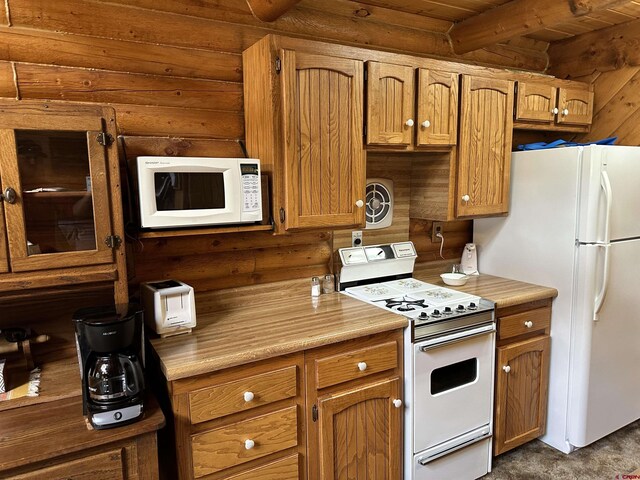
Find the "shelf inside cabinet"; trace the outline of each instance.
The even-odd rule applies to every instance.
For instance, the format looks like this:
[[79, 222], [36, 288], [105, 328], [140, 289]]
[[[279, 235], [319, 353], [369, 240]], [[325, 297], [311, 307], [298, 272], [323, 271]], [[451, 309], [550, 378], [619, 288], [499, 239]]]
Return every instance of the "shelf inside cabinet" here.
[[260, 231], [273, 231], [273, 225], [245, 225], [243, 226], [233, 226], [219, 227], [190, 229], [147, 231], [138, 233], [138, 239], [144, 239], [176, 237], [221, 234]]
[[74, 191], [70, 190], [68, 191], [40, 191], [36, 192], [32, 191], [24, 191], [23, 194], [25, 198], [42, 199], [76, 199], [91, 195], [91, 191], [82, 190]]

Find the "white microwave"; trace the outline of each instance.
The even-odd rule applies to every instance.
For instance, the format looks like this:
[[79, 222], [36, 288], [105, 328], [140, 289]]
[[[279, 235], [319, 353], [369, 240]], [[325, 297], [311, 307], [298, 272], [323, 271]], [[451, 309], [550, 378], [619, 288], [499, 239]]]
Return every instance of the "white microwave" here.
[[260, 163], [258, 159], [236, 158], [175, 157], [143, 156], [137, 158], [137, 170], [141, 228], [162, 228], [203, 226], [259, 222], [262, 220], [262, 201]]

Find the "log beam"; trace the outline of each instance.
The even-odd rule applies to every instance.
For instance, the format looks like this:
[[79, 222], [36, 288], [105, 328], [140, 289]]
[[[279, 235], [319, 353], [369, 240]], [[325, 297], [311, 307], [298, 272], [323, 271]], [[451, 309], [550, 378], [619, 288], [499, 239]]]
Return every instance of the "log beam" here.
[[276, 20], [299, 2], [301, 0], [246, 0], [249, 7], [253, 15], [260, 20], [266, 22], [271, 22]]
[[550, 64], [549, 69], [550, 73], [561, 78], [585, 76], [597, 70], [603, 72], [628, 67], [640, 66], [640, 20], [633, 21], [580, 35], [552, 43], [548, 51]]
[[571, 20], [596, 11], [612, 7], [618, 4], [628, 3], [628, 0], [514, 0], [453, 25], [449, 33], [453, 50], [459, 55], [516, 37], [533, 33]]

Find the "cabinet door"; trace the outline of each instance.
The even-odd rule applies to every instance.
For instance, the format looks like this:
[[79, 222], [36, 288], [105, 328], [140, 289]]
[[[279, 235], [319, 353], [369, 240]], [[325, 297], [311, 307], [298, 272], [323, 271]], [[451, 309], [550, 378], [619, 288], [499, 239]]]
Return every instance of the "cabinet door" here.
[[548, 380], [548, 367], [550, 347], [550, 336], [544, 336], [512, 344], [498, 348], [497, 360], [495, 417], [494, 454], [497, 455], [516, 447], [540, 436], [545, 433]]
[[337, 227], [364, 224], [365, 166], [365, 153], [362, 143], [363, 95], [363, 65], [361, 61], [282, 50], [281, 54], [282, 64], [282, 85], [285, 156], [285, 229], [316, 227]]
[[412, 67], [373, 62], [367, 62], [367, 143], [378, 145], [408, 145], [412, 143], [414, 119], [414, 71]]
[[458, 74], [452, 73], [432, 71], [425, 69], [419, 69], [418, 87], [417, 130], [416, 142], [417, 146], [440, 145], [455, 145], [457, 138], [458, 94]]
[[37, 124], [17, 125], [15, 129], [0, 128], [0, 171], [2, 175], [2, 190], [12, 189], [16, 199], [11, 203], [4, 201], [11, 270], [15, 272], [106, 263], [113, 262], [113, 252], [103, 241], [111, 231], [105, 148], [97, 140], [102, 128], [100, 118], [85, 117], [68, 119], [57, 117], [54, 125], [39, 130]]
[[556, 112], [556, 104], [557, 88], [551, 85], [543, 83], [527, 82], [518, 82], [516, 104], [515, 120], [553, 123]]
[[508, 212], [510, 162], [513, 120], [513, 97], [514, 85], [512, 81], [492, 79], [463, 75], [462, 79], [460, 132], [456, 214], [461, 217], [502, 214]]
[[558, 98], [558, 107], [560, 111], [556, 120], [560, 124], [590, 125], [592, 123], [593, 109], [593, 93], [587, 89], [573, 88], [560, 88]]
[[[393, 401], [400, 398], [401, 382], [399, 378], [393, 378], [322, 397], [318, 400], [319, 430], [319, 446], [320, 478], [324, 480], [336, 480], [397, 479], [401, 478], [402, 438], [402, 427], [403, 409], [394, 407]], [[315, 451], [308, 454], [313, 456]]]

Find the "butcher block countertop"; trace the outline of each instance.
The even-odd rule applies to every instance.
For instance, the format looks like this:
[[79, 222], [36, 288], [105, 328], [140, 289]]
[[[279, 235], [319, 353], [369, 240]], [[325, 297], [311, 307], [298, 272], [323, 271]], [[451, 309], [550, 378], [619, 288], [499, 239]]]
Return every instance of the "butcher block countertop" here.
[[[151, 343], [158, 356], [161, 368], [167, 380], [171, 381], [342, 341], [401, 328], [408, 325], [407, 319], [339, 293], [323, 294], [314, 301], [310, 295], [310, 282], [306, 279], [230, 289], [196, 295], [197, 326], [191, 333], [162, 339], [152, 339]], [[557, 296], [556, 289], [485, 275], [470, 279], [464, 287], [452, 287], [493, 300], [499, 308]], [[414, 277], [433, 284], [445, 286], [438, 275], [452, 265], [451, 261], [435, 263], [427, 267], [416, 266]]]

